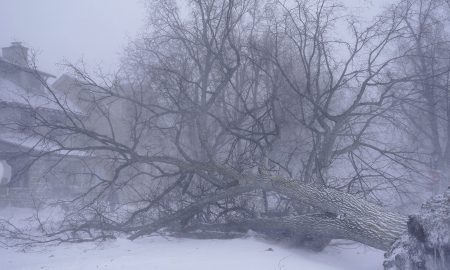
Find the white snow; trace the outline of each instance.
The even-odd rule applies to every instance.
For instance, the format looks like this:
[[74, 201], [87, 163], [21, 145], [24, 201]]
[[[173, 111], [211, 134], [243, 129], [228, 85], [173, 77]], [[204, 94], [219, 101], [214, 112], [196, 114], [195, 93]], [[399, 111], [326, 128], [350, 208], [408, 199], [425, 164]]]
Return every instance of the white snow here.
[[[36, 247], [25, 250], [14, 248], [3, 248], [0, 241], [0, 269], [11, 270], [95, 270], [99, 269], [106, 270], [225, 270], [373, 270], [382, 270], [383, 252], [357, 243], [340, 240], [334, 242], [322, 252], [317, 253], [292, 247], [276, 242], [261, 240], [254, 234], [249, 233], [246, 239], [220, 240], [198, 240], [156, 236], [150, 236], [131, 241], [125, 238], [98, 243], [62, 244], [56, 246]], [[5, 219], [15, 223], [25, 225], [29, 224], [29, 218], [35, 214], [31, 209], [11, 207], [0, 209], [0, 219]], [[61, 210], [57, 208], [48, 208], [39, 215], [44, 220], [50, 217], [57, 219]]]
[[31, 106], [34, 108], [42, 107], [45, 108], [55, 109], [55, 105], [46, 97], [30, 93], [21, 87], [6, 79], [0, 77], [0, 99], [1, 101], [18, 103]]
[[[0, 101], [20, 104], [33, 107], [31, 108], [43, 108], [55, 110], [62, 110], [60, 106], [56, 102], [55, 98], [49, 94], [36, 94], [23, 88], [7, 79], [0, 77]], [[66, 109], [68, 109], [73, 112], [81, 114], [82, 112], [76, 105], [62, 97], [58, 97], [58, 99]]]
[[61, 146], [58, 146], [57, 144], [46, 138], [41, 137], [37, 135], [33, 135], [15, 132], [5, 132], [0, 134], [0, 140], [4, 141], [8, 143], [21, 146], [28, 149], [32, 149], [36, 151], [51, 151], [55, 154], [65, 155], [70, 156], [88, 156], [91, 154], [85, 151], [73, 150], [61, 150]]
[[[264, 270], [371, 270], [382, 269], [383, 252], [355, 244], [346, 247], [338, 246], [328, 247], [324, 252], [316, 253], [281, 246], [277, 244], [252, 238], [228, 240], [201, 240], [166, 238], [159, 236], [154, 236], [131, 241], [124, 239], [120, 239], [99, 244], [90, 243], [76, 244], [64, 244], [53, 247], [48, 247], [44, 250], [40, 249], [35, 249], [24, 252], [13, 249], [0, 249], [1, 269], [16, 270], [51, 269], [57, 270], [102, 269], [117, 270], [121, 269], [140, 270], [172, 269], [189, 270], [249, 270], [253, 269]], [[274, 251], [267, 251], [270, 247]]]

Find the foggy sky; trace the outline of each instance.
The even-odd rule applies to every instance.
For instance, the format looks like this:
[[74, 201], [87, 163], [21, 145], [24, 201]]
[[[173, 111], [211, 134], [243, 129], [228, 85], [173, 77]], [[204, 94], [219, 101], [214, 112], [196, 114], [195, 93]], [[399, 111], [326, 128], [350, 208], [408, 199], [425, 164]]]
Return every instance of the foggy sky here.
[[[101, 66], [107, 71], [117, 67], [121, 52], [129, 40], [133, 39], [144, 25], [145, 17], [144, 0], [0, 0], [0, 47], [6, 47], [13, 41], [22, 41], [27, 46], [37, 51], [38, 61], [40, 69], [60, 76], [63, 70], [58, 64], [66, 60], [73, 63], [81, 59], [91, 67]], [[345, 0], [346, 4], [357, 7], [359, 14], [372, 14], [378, 11], [380, 6], [392, 1], [388, 0]]]
[[8, 47], [11, 41], [21, 41], [38, 52], [39, 68], [59, 76], [62, 71], [61, 66], [55, 65], [65, 60], [75, 62], [82, 58], [89, 65], [100, 65], [106, 67], [114, 67], [118, 64], [120, 53], [129, 40], [135, 36], [144, 23], [144, 6], [142, 0], [0, 0], [0, 47]]

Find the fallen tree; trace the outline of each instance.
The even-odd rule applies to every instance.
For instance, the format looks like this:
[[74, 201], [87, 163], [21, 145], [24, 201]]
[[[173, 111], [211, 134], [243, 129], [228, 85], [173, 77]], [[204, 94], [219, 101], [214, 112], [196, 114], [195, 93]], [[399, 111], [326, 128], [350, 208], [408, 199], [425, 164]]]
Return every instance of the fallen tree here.
[[[188, 166], [203, 171], [218, 172], [237, 181], [235, 185], [200, 200], [171, 214], [156, 219], [148, 224], [127, 227], [123, 224], [111, 224], [106, 220], [70, 226], [44, 235], [45, 240], [41, 240], [25, 231], [21, 231], [9, 223], [15, 230], [9, 231], [9, 235], [4, 233], [9, 229], [2, 223], [2, 236], [35, 243], [96, 241], [113, 237], [110, 233], [119, 231], [128, 233], [132, 239], [158, 232], [162, 229], [175, 235], [201, 238], [230, 237], [243, 237], [248, 230], [253, 230], [274, 239], [288, 239], [295, 244], [320, 251], [333, 239], [343, 239], [352, 240], [387, 252], [385, 266], [386, 270], [441, 270], [448, 269], [450, 258], [450, 224], [449, 220], [450, 192], [435, 197], [424, 204], [420, 213], [409, 217], [390, 211], [350, 194], [311, 184], [307, 184], [281, 177], [257, 174], [240, 174], [232, 170], [201, 163], [190, 164], [172, 159], [165, 159], [185, 170]], [[309, 205], [316, 209], [318, 213], [274, 218], [235, 219], [223, 224], [207, 224], [189, 223], [190, 219], [211, 204], [231, 197], [235, 197], [256, 190], [276, 192], [300, 203]], [[76, 233], [87, 232], [91, 237], [84, 239], [78, 239]], [[39, 224], [44, 232], [45, 221]], [[221, 236], [215, 232], [228, 233]], [[95, 231], [102, 233], [96, 235]], [[68, 238], [63, 238], [69, 234]]]
[[[90, 119], [86, 120], [70, 110], [50, 86], [46, 87], [68, 119], [64, 124], [37, 114], [32, 129], [36, 137], [51, 143], [53, 152], [69, 153], [75, 152], [102, 158], [107, 171], [106, 176], [98, 173], [93, 169], [86, 189], [80, 194], [57, 204], [65, 207], [68, 211], [60, 223], [50, 227], [38, 218], [39, 230], [46, 239], [39, 242], [87, 241], [111, 238], [122, 232], [132, 239], [164, 230], [181, 234], [200, 230], [203, 237], [213, 236], [213, 230], [243, 232], [252, 229], [274, 238], [293, 238], [295, 242], [320, 250], [332, 239], [349, 239], [386, 251], [407, 231], [408, 217], [381, 207], [363, 198], [373, 199], [379, 194], [396, 196], [407, 191], [411, 181], [403, 176], [422, 175], [420, 154], [409, 150], [399, 142], [389, 143], [379, 131], [380, 127], [391, 129], [393, 137], [398, 134], [395, 118], [400, 97], [391, 91], [400, 84], [413, 82], [416, 77], [397, 75], [393, 63], [402, 61], [403, 55], [385, 51], [394, 41], [403, 40], [403, 10], [395, 7], [368, 27], [352, 21], [349, 25], [353, 41], [335, 39], [333, 24], [342, 19], [339, 6], [332, 1], [299, 1], [292, 7], [279, 0], [260, 8], [255, 1], [196, 1], [190, 3], [191, 18], [181, 19], [177, 5], [172, 1], [154, 1], [151, 25], [155, 28], [129, 52], [128, 64], [118, 76], [98, 83], [82, 69], [74, 67], [76, 87], [64, 90], [87, 94]], [[26, 239], [39, 239], [7, 226], [11, 236]], [[276, 207], [270, 209], [268, 193], [276, 194]], [[262, 217], [271, 210], [279, 211], [279, 218]], [[343, 51], [342, 56], [335, 56], [334, 51]]]
[[[168, 226], [173, 222], [178, 222], [183, 218], [192, 216], [199, 210], [214, 201], [230, 195], [236, 196], [241, 193], [257, 188], [269, 191], [276, 191], [296, 201], [310, 205], [322, 213], [278, 218], [264, 218], [241, 220], [237, 220], [224, 224], [198, 224], [181, 228], [177, 227], [175, 231], [190, 232], [195, 231], [198, 237], [216, 237], [210, 232], [239, 232], [244, 233], [250, 229], [276, 239], [286, 238], [298, 245], [305, 246], [314, 250], [321, 250], [328, 244], [331, 239], [344, 239], [351, 240], [386, 251], [386, 260], [383, 267], [388, 270], [446, 270], [450, 265], [450, 192], [434, 197], [424, 204], [420, 213], [409, 217], [390, 211], [346, 193], [302, 183], [279, 177], [255, 175], [240, 175], [241, 186], [231, 188], [227, 191], [199, 202], [194, 205], [180, 210], [176, 213], [147, 226], [130, 237], [131, 239], [154, 232], [163, 227]], [[233, 234], [226, 237], [241, 237], [242, 234]], [[181, 236], [192, 236], [192, 234], [177, 234]], [[233, 177], [238, 176], [233, 172]]]
[[[287, 204], [297, 203], [304, 208], [312, 207], [315, 212], [301, 219], [286, 213], [280, 225], [300, 232], [302, 227], [318, 228], [313, 234], [329, 238], [333, 233], [342, 238], [353, 239], [384, 250], [405, 230], [406, 218], [359, 198], [357, 194], [368, 196], [381, 185], [400, 189], [400, 177], [391, 177], [392, 168], [384, 170], [387, 162], [412, 173], [409, 156], [396, 148], [390, 149], [371, 137], [371, 125], [376, 121], [383, 121], [394, 104], [390, 90], [410, 78], [392, 75], [390, 68], [403, 55], [383, 55], [384, 48], [401, 37], [402, 11], [393, 8], [388, 17], [378, 16], [369, 27], [350, 22], [352, 41], [339, 41], [331, 34], [335, 21], [349, 22], [338, 14], [343, 10], [332, 1], [300, 1], [291, 7], [280, 1], [262, 6], [251, 0], [239, 1], [228, 0], [220, 3], [213, 1], [191, 1], [188, 19], [181, 19], [178, 5], [171, 1], [153, 1], [151, 25], [155, 27], [132, 49], [122, 73], [109, 80], [105, 78], [100, 84], [81, 68], [72, 67], [77, 80], [70, 91], [88, 94], [80, 103], [88, 101], [92, 119], [83, 119], [69, 108], [52, 87], [46, 87], [68, 119], [62, 124], [37, 114], [32, 129], [41, 139], [55, 145], [54, 151], [69, 153], [75, 151], [102, 157], [111, 169], [108, 176], [92, 173], [93, 180], [84, 193], [70, 201], [69, 209], [74, 210], [61, 225], [61, 232], [89, 230], [128, 232], [131, 239], [154, 232], [170, 225], [185, 226], [204, 209], [215, 203], [261, 189], [264, 211], [268, 212], [267, 191], [289, 199]], [[128, 211], [119, 216], [105, 206], [109, 194], [123, 195], [122, 203]], [[353, 175], [331, 183], [329, 175], [343, 164], [354, 170]], [[120, 107], [130, 109], [129, 113], [119, 117], [111, 111]], [[253, 217], [261, 212], [245, 205], [244, 209]], [[335, 98], [349, 91], [350, 97], [340, 100]], [[247, 173], [256, 167], [268, 173]], [[331, 53], [338, 49], [343, 51], [342, 58]], [[275, 38], [271, 37], [272, 26], [276, 26]], [[268, 231], [275, 224], [267, 220]], [[263, 16], [263, 12], [270, 12], [273, 16]], [[289, 179], [287, 175], [296, 175], [297, 179]], [[372, 98], [370, 92], [381, 93]], [[268, 23], [260, 25], [258, 19]]]
[[283, 228], [294, 234], [333, 239], [337, 238], [353, 240], [383, 250], [388, 250], [391, 245], [406, 229], [407, 217], [385, 209], [349, 194], [338, 191], [279, 177], [256, 175], [242, 175], [223, 169], [219, 169], [223, 173], [239, 181], [240, 185], [229, 189], [188, 206], [166, 217], [163, 217], [152, 223], [144, 226], [129, 238], [134, 239], [140, 236], [152, 233], [171, 224], [193, 216], [204, 207], [213, 202], [223, 199], [228, 196], [236, 196], [245, 192], [257, 189], [276, 192], [286, 196], [293, 200], [309, 205], [319, 210], [322, 214], [312, 215], [307, 215], [277, 219], [248, 220], [243, 222], [242, 226], [267, 232], [276, 232], [278, 228]]

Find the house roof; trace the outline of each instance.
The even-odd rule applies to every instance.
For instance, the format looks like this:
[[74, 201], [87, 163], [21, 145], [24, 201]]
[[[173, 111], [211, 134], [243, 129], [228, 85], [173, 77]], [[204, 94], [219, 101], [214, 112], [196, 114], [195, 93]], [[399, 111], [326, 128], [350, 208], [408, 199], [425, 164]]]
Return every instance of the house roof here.
[[50, 140], [40, 137], [22, 133], [16, 132], [9, 132], [5, 133], [0, 133], [0, 141], [2, 141], [20, 147], [26, 151], [47, 152], [52, 152], [57, 155], [72, 156], [82, 156], [84, 157], [91, 156], [91, 153], [85, 151], [75, 150], [68, 150], [62, 149], [55, 143]]
[[45, 94], [46, 93], [40, 94], [32, 93], [32, 91], [28, 91], [20, 86], [14, 83], [7, 79], [0, 77], [0, 102], [13, 103], [33, 107], [31, 108], [37, 109], [42, 108], [54, 110], [62, 110], [62, 108], [56, 103], [57, 99], [65, 107], [73, 113], [82, 114], [82, 112], [75, 104], [61, 96], [56, 98], [49, 94], [51, 93]]
[[0, 63], [3, 63], [14, 67], [15, 68], [20, 69], [27, 72], [32, 73], [32, 74], [36, 72], [40, 75], [49, 78], [55, 78], [57, 77], [51, 74], [35, 69], [17, 64], [12, 62], [1, 56], [0, 57]]

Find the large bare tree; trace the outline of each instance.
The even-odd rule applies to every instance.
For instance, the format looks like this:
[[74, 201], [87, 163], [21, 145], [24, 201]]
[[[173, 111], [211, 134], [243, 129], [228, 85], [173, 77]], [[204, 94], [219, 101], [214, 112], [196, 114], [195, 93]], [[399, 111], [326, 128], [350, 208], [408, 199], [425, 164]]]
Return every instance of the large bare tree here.
[[[56, 102], [66, 113], [67, 122], [57, 123], [36, 115], [35, 133], [58, 146], [54, 151], [76, 151], [91, 153], [110, 168], [109, 177], [91, 172], [95, 179], [85, 191], [57, 205], [71, 205], [64, 219], [55, 224], [47, 224], [40, 219], [40, 228], [44, 235], [25, 235], [34, 241], [85, 241], [113, 236], [123, 231], [133, 239], [167, 228], [171, 232], [188, 234], [200, 228], [205, 231], [244, 231], [251, 228], [273, 237], [288, 236], [302, 244], [313, 242], [318, 250], [334, 238], [351, 239], [386, 251], [406, 229], [407, 217], [386, 206], [406, 194], [412, 184], [405, 176], [415, 173], [415, 160], [389, 132], [396, 129], [393, 112], [401, 105], [393, 91], [418, 76], [395, 71], [408, 55], [403, 51], [392, 49], [403, 40], [408, 10], [395, 5], [370, 23], [361, 23], [347, 15], [343, 7], [330, 0], [285, 2], [277, 1], [229, 0], [225, 1], [195, 0], [181, 8], [175, 1], [163, 0], [149, 3], [149, 29], [127, 49], [123, 67], [115, 76], [95, 78], [79, 67], [71, 66], [74, 78], [72, 87], [90, 94], [85, 97], [93, 123], [71, 112], [52, 87], [47, 87]], [[9, 226], [11, 235], [22, 233]], [[48, 136], [49, 129], [60, 135]]]

